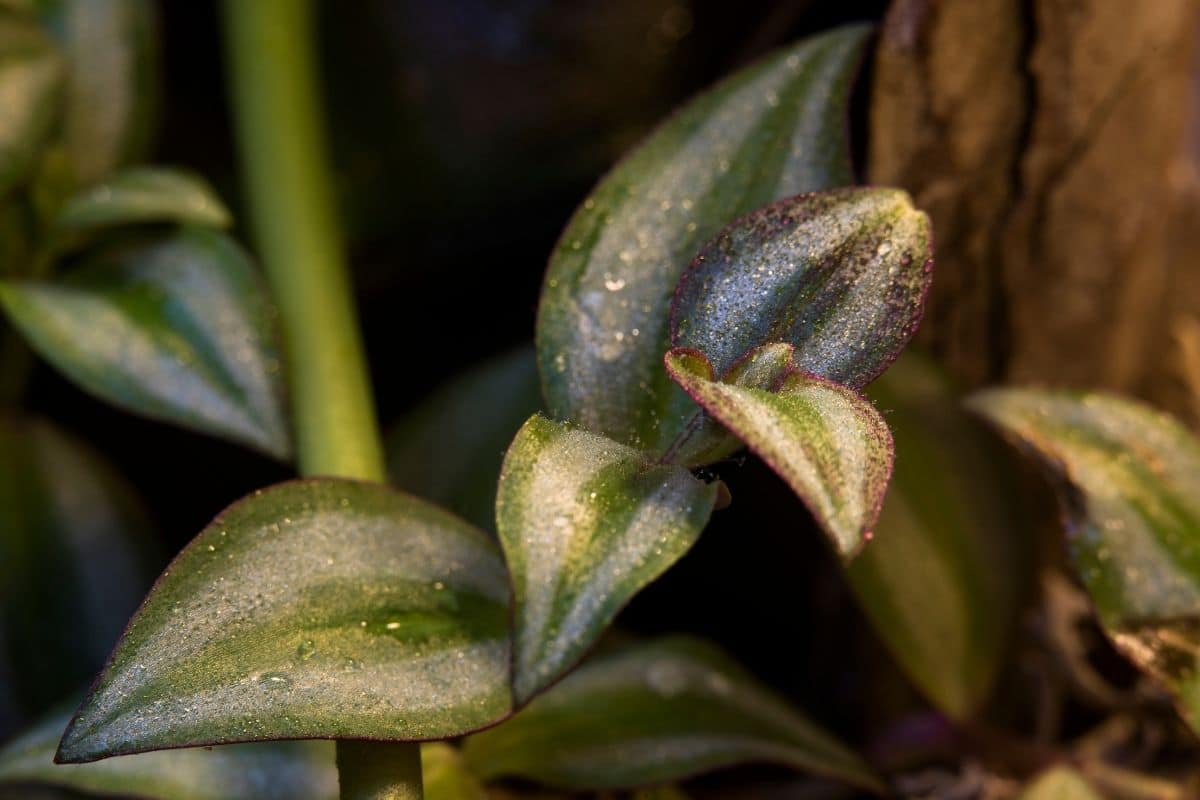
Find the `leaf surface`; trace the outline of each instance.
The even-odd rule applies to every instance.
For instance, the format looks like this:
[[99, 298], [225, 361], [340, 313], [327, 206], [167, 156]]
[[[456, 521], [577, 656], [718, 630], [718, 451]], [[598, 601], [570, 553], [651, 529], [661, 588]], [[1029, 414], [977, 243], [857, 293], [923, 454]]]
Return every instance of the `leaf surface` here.
[[644, 454], [601, 436], [535, 415], [520, 429], [505, 458], [497, 496], [497, 527], [511, 576], [514, 601], [514, 696], [520, 705], [578, 662], [623, 605], [680, 558], [695, 542], [708, 519], [716, 498], [716, 486], [702, 483], [681, 467], [648, 462]]
[[60, 231], [73, 233], [105, 227], [152, 222], [172, 222], [222, 228], [228, 227], [231, 221], [230, 214], [208, 183], [197, 175], [177, 169], [147, 166], [124, 169], [70, 197], [57, 215], [56, 226]]
[[141, 754], [80, 765], [59, 765], [52, 762], [59, 738], [69, 719], [68, 714], [54, 714], [0, 750], [0, 784], [43, 785], [100, 795], [135, 796], [149, 800], [333, 800], [339, 794], [333, 744], [326, 742], [275, 742], [234, 745], [207, 749], [183, 749]]
[[878, 789], [879, 783], [864, 763], [846, 747], [754, 680], [713, 646], [685, 637], [670, 637], [590, 660], [507, 722], [469, 738], [463, 751], [469, 765], [486, 779], [519, 777], [569, 789], [617, 789], [671, 781], [746, 762], [766, 762], [834, 777], [867, 789]]
[[284, 738], [358, 738], [412, 740], [449, 738], [493, 722], [509, 712], [508, 584], [498, 547], [483, 533], [430, 504], [379, 485], [336, 479], [314, 479], [277, 485], [234, 504], [192, 541], [166, 570], [127, 629], [108, 666], [62, 739], [60, 761], [77, 762], [156, 749]]
[[276, 346], [276, 319], [263, 282], [244, 251], [225, 235], [209, 230], [191, 229], [101, 254], [57, 282], [11, 281], [0, 284], [0, 302], [12, 321], [39, 353], [84, 389], [122, 408], [231, 439], [283, 459], [292, 451], [283, 405], [283, 382]]
[[701, 250], [679, 282], [671, 313], [672, 345], [702, 351], [721, 377], [752, 350], [777, 341], [794, 345], [794, 359], [799, 369], [857, 390], [868, 384], [893, 361], [918, 328], [931, 278], [932, 256], [929, 217], [914, 208], [905, 191], [881, 188], [848, 188], [793, 197], [758, 210], [732, 223]]
[[959, 720], [972, 714], [986, 698], [1001, 665], [1021, 595], [1022, 577], [1028, 569], [1020, 496], [1005, 470], [1010, 464], [995, 437], [964, 411], [949, 381], [927, 357], [907, 351], [867, 392], [885, 415], [895, 440], [896, 464], [872, 544], [846, 569], [850, 583], [868, 618], [910, 678], [940, 710]]
[[684, 423], [673, 410], [685, 400], [662, 373], [661, 357], [669, 347], [668, 310], [678, 279], [701, 245], [737, 216], [780, 197], [851, 183], [846, 128], [847, 97], [869, 29], [854, 25], [807, 39], [773, 54], [727, 79], [677, 112], [607, 175], [573, 216], [552, 255], [543, 290], [536, 331], [539, 365], [550, 413], [625, 444], [658, 451], [672, 440]]
[[970, 398], [970, 406], [1042, 462], [1059, 481], [1072, 563], [1095, 604], [1102, 625], [1120, 650], [1136, 664], [1163, 682], [1172, 691], [1182, 714], [1195, 730], [1200, 730], [1200, 442], [1177, 421], [1146, 406], [1111, 395], [1025, 389], [983, 391]]
[[793, 362], [791, 345], [773, 344], [755, 351], [739, 366], [730, 383], [718, 380], [706, 358], [694, 351], [674, 349], [665, 358], [668, 373], [713, 418], [743, 442], [785, 480], [813, 514], [841, 556], [849, 558], [856, 554], [867, 540], [880, 511], [893, 463], [892, 438], [885, 422], [871, 403], [852, 390], [798, 370]]

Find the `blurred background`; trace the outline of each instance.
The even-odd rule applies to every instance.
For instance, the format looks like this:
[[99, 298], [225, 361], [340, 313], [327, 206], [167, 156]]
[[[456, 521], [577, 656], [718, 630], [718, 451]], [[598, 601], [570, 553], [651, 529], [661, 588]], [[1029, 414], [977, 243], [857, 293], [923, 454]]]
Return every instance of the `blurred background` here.
[[[614, 161], [685, 98], [778, 45], [847, 21], [871, 20], [883, 26], [856, 93], [851, 128], [862, 179], [905, 186], [934, 217], [938, 262], [934, 296], [921, 341], [965, 387], [1012, 380], [1115, 388], [1143, 396], [1195, 422], [1200, 374], [1200, 292], [1195, 129], [1197, 3], [1171, 0], [1134, 4], [1055, 0], [954, 2], [859, 0], [745, 0], [736, 4], [693, 0], [364, 0], [351, 4], [320, 3], [326, 107], [341, 204], [381, 418], [387, 426], [401, 419], [458, 372], [531, 341], [541, 276], [554, 241], [574, 208]], [[692, 631], [711, 638], [829, 727], [853, 741], [918, 701], [853, 603], [837, 566], [797, 500], [766, 468], [750, 459], [723, 474], [735, 498], [685, 559], [635, 601], [620, 621], [633, 632]], [[157, 568], [234, 498], [290, 475], [287, 469], [241, 448], [121, 413], [77, 390], [44, 365], [35, 367], [25, 405], [89, 442], [115, 465], [144, 501], [157, 546]], [[238, 238], [246, 239], [214, 3], [161, 3], [157, 8], [162, 89], [148, 162], [189, 167], [209, 178], [234, 210]], [[41, 709], [26, 706], [4, 721], [11, 726]]]

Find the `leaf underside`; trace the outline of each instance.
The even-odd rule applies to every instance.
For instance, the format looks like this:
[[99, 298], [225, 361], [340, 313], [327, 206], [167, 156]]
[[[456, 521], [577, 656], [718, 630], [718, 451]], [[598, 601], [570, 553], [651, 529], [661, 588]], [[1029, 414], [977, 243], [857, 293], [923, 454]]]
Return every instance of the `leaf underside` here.
[[76, 232], [114, 226], [154, 222], [171, 222], [225, 228], [231, 223], [230, 214], [207, 182], [198, 176], [185, 171], [162, 167], [142, 166], [127, 168], [79, 192], [67, 200], [56, 217], [55, 224], [60, 232]]

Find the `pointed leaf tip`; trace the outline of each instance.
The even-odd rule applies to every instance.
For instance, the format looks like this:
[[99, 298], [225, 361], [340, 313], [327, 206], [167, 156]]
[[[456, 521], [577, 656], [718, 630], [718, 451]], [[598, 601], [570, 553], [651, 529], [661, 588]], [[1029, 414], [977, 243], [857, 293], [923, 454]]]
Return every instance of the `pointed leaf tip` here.
[[755, 351], [733, 371], [733, 382], [715, 380], [712, 365], [698, 352], [674, 349], [664, 358], [667, 372], [706, 412], [768, 463], [806, 504], [843, 558], [852, 558], [867, 541], [880, 512], [895, 455], [889, 428], [872, 404], [856, 392], [799, 370], [793, 361], [781, 359], [791, 346], [774, 344]]
[[487, 535], [432, 505], [377, 484], [335, 479], [315, 479], [279, 484], [233, 504], [185, 548], [163, 574], [130, 624], [109, 663], [63, 737], [58, 760], [73, 763], [157, 749], [290, 738], [417, 740], [450, 738], [495, 722], [510, 712], [508, 583], [500, 551]]
[[519, 705], [558, 678], [583, 656], [627, 601], [679, 559], [698, 538], [716, 501], [717, 487], [697, 480], [683, 467], [650, 463], [645, 454], [605, 438], [535, 415], [521, 428], [506, 455], [497, 496], [497, 526], [512, 580], [514, 601], [514, 694]]

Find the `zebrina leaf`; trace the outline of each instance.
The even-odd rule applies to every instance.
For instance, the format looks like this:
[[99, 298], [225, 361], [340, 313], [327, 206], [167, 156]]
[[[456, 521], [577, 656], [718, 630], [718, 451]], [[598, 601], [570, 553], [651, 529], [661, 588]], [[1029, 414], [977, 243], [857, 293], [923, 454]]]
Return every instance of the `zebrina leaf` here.
[[58, 231], [74, 233], [104, 227], [151, 222], [171, 222], [224, 228], [230, 224], [230, 215], [209, 184], [197, 175], [171, 168], [142, 166], [125, 169], [67, 199], [54, 222]]
[[338, 786], [332, 742], [275, 742], [234, 745], [209, 749], [184, 749], [142, 754], [82, 765], [57, 765], [52, 761], [59, 738], [69, 721], [69, 715], [60, 713], [51, 715], [0, 749], [0, 784], [51, 786], [90, 794], [139, 797], [145, 800], [334, 800]]
[[716, 486], [703, 484], [682, 467], [650, 463], [645, 454], [608, 439], [536, 415], [518, 432], [504, 460], [497, 498], [497, 526], [511, 576], [514, 599], [513, 689], [518, 704], [525, 702], [579, 661], [620, 608], [636, 593], [680, 558], [697, 539], [716, 501]]
[[570, 789], [591, 790], [626, 788], [681, 779], [708, 771], [750, 762], [767, 762], [833, 777], [870, 790], [881, 786], [867, 766], [841, 743], [762, 686], [712, 645], [685, 637], [672, 637], [639, 645], [590, 660], [507, 722], [469, 738], [463, 750], [468, 764], [484, 778], [520, 777]]
[[1124, 655], [1162, 681], [1172, 691], [1186, 721], [1200, 731], [1200, 442], [1176, 420], [1142, 405], [1110, 395], [1011, 389], [985, 391], [970, 398], [970, 406], [1039, 458], [1060, 480], [1072, 561], [1097, 610], [1102, 624]]
[[509, 683], [508, 584], [500, 552], [489, 536], [432, 505], [379, 485], [335, 479], [317, 479], [280, 484], [235, 503], [189, 544], [163, 574], [126, 631], [109, 664], [63, 737], [58, 757], [64, 763], [157, 749], [285, 738], [420, 740], [453, 737], [503, 718], [511, 709]]
[[290, 435], [284, 414], [282, 376], [277, 355], [275, 314], [263, 283], [244, 251], [225, 235], [210, 230], [193, 229], [107, 252], [92, 259], [58, 282], [16, 281], [0, 283], [0, 302], [15, 325], [39, 353], [85, 389], [123, 408], [233, 439], [282, 459], [291, 453]]
[[732, 372], [728, 381], [718, 380], [705, 357], [694, 351], [674, 349], [664, 359], [669, 375], [710, 415], [768, 463], [804, 501], [841, 555], [850, 558], [864, 545], [878, 516], [892, 467], [894, 446], [886, 424], [872, 404], [852, 390], [799, 370], [792, 361], [792, 345], [772, 344], [754, 351]]
[[845, 122], [849, 90], [869, 29], [855, 25], [806, 39], [739, 72], [681, 109], [605, 177], [571, 219], [550, 260], [536, 326], [539, 365], [550, 414], [629, 445], [660, 452], [687, 421], [678, 406], [691, 407], [661, 371], [661, 357], [669, 345], [668, 308], [679, 277], [701, 244], [737, 216], [778, 198], [852, 182]]

